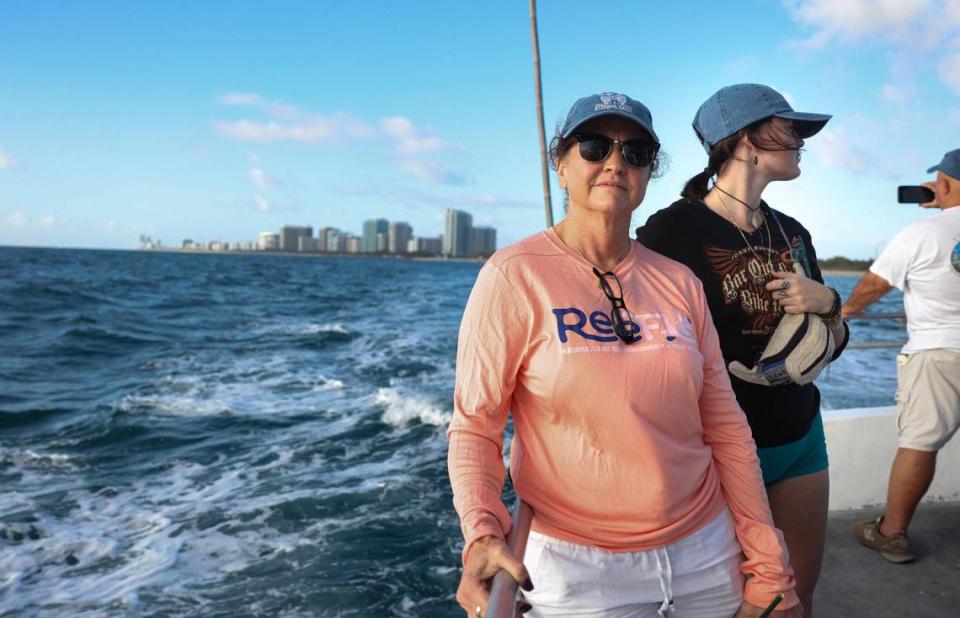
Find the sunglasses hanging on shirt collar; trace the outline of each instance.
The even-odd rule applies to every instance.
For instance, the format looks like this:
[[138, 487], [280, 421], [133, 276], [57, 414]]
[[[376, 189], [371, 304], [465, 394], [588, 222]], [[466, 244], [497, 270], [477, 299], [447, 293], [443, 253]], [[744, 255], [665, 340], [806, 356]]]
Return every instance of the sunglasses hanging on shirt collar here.
[[[611, 317], [614, 331], [618, 338], [629, 346], [641, 338], [637, 332], [637, 325], [632, 321], [632, 317], [626, 307], [622, 293], [622, 287], [617, 277], [612, 271], [602, 272], [594, 266], [592, 271], [597, 277], [599, 286], [612, 304]], [[615, 284], [615, 288], [611, 283]]]

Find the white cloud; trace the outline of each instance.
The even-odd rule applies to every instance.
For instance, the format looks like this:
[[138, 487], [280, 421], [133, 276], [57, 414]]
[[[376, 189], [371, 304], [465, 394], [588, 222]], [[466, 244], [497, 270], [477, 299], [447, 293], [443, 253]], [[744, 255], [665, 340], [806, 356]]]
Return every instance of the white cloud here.
[[818, 136], [816, 152], [827, 166], [841, 169], [856, 174], [863, 174], [876, 166], [876, 161], [867, 148], [849, 136], [843, 127], [825, 128]]
[[259, 95], [255, 93], [227, 93], [216, 100], [222, 105], [234, 107], [245, 107], [257, 109], [276, 117], [290, 119], [296, 118], [302, 116], [302, 112], [296, 107], [277, 100], [269, 101], [264, 99]]
[[379, 125], [382, 131], [392, 142], [398, 165], [400, 169], [421, 180], [433, 184], [460, 185], [469, 184], [469, 178], [465, 173], [452, 170], [447, 164], [426, 157], [431, 154], [437, 154], [453, 150], [462, 150], [461, 146], [456, 146], [438, 137], [429, 128], [420, 128], [407, 118], [397, 116], [381, 118]]
[[268, 174], [263, 169], [257, 168], [253, 168], [248, 171], [249, 178], [256, 188], [261, 189], [267, 189], [279, 187], [281, 184], [279, 181]]
[[[241, 141], [268, 142], [287, 141], [310, 142], [318, 143], [332, 141], [346, 137], [361, 139], [373, 138], [376, 134], [376, 129], [363, 120], [349, 114], [339, 113], [328, 116], [307, 113], [295, 106], [278, 100], [267, 100], [256, 93], [234, 93], [223, 94], [217, 100], [222, 106], [241, 107], [260, 111], [272, 119], [267, 121], [257, 121], [246, 119], [235, 121], [217, 121], [213, 123], [214, 132], [224, 137]], [[251, 161], [256, 163], [256, 154], [250, 152]]]
[[883, 85], [881, 92], [881, 96], [886, 100], [890, 102], [899, 103], [905, 102], [907, 100], [908, 96], [905, 88], [895, 86], [895, 85], [887, 83]]
[[480, 193], [465, 193], [450, 195], [441, 195], [407, 187], [383, 186], [372, 180], [360, 185], [339, 186], [331, 188], [337, 193], [354, 196], [374, 196], [387, 201], [410, 207], [431, 207], [444, 209], [454, 207], [464, 208], [503, 209], [517, 210], [515, 209], [542, 208], [543, 202], [539, 201]]
[[831, 41], [856, 42], [872, 37], [903, 41], [911, 34], [915, 22], [929, 15], [932, 10], [945, 11], [944, 3], [931, 0], [788, 0], [784, 3], [795, 20], [812, 28], [813, 32], [808, 38], [797, 43], [798, 47], [810, 49], [821, 48]]
[[256, 209], [262, 212], [267, 212], [271, 211], [271, 204], [262, 196], [259, 195], [255, 197]]
[[381, 128], [394, 142], [394, 146], [398, 154], [405, 155], [414, 155], [448, 149], [448, 144], [428, 131], [416, 128], [410, 120], [402, 117], [387, 117], [380, 121]]
[[807, 38], [788, 43], [787, 47], [804, 50], [821, 49], [834, 42], [851, 45], [860, 43], [886, 47], [893, 51], [890, 67], [893, 83], [885, 85], [881, 94], [889, 101], [902, 102], [912, 95], [912, 80], [917, 75], [918, 67], [938, 66], [940, 80], [955, 93], [960, 94], [960, 69], [957, 62], [958, 54], [950, 53], [944, 58], [944, 50], [953, 38], [955, 46], [960, 37], [960, 0], [781, 0], [795, 21], [809, 31]]
[[362, 120], [345, 114], [339, 114], [329, 117], [316, 117], [305, 123], [279, 123], [274, 121], [262, 122], [243, 120], [232, 122], [214, 122], [213, 127], [215, 132], [223, 137], [240, 141], [270, 142], [287, 141], [318, 143], [337, 141], [346, 137], [361, 139], [369, 139], [375, 135], [375, 130]]
[[938, 70], [941, 81], [951, 89], [956, 95], [960, 96], [960, 50], [950, 54], [939, 63]]
[[24, 227], [29, 223], [27, 216], [23, 213], [18, 211], [7, 215], [4, 219], [5, 223], [12, 227]]
[[10, 169], [14, 163], [13, 159], [6, 154], [0, 149], [0, 170]]
[[460, 185], [468, 184], [469, 180], [465, 174], [452, 170], [443, 164], [434, 161], [411, 158], [402, 158], [398, 160], [398, 165], [400, 169], [421, 180], [433, 184]]
[[67, 222], [51, 215], [45, 215], [33, 218], [20, 211], [17, 211], [5, 216], [3, 220], [5, 224], [11, 227], [24, 228], [28, 227], [33, 228], [41, 228], [48, 229], [62, 225]]
[[[438, 161], [432, 158], [447, 152], [463, 150], [462, 146], [444, 140], [427, 127], [419, 127], [410, 119], [400, 116], [383, 117], [375, 124], [353, 115], [341, 112], [328, 116], [306, 113], [296, 107], [277, 100], [270, 101], [255, 93], [233, 92], [221, 96], [216, 100], [224, 106], [243, 107], [260, 111], [270, 117], [265, 120], [242, 119], [233, 121], [213, 121], [212, 128], [215, 133], [226, 138], [239, 141], [268, 143], [283, 142], [301, 142], [317, 144], [341, 141], [345, 139], [366, 140], [380, 139], [390, 142], [398, 169], [424, 182], [433, 184], [462, 185], [470, 181], [465, 173], [451, 169], [447, 161]], [[270, 187], [269, 179], [260, 168], [257, 153], [251, 152], [247, 154], [253, 167], [249, 173], [250, 179], [259, 190]]]

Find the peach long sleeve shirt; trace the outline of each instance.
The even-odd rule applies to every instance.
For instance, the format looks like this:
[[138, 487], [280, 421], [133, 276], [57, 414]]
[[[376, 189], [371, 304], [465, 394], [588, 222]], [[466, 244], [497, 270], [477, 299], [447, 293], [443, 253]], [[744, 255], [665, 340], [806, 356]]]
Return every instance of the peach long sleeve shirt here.
[[745, 599], [764, 607], [778, 591], [787, 595], [783, 607], [795, 605], [794, 583], [782, 535], [773, 525], [749, 426], [733, 395], [701, 284], [687, 268], [632, 241], [629, 253], [614, 270], [622, 285], [625, 302], [642, 338], [627, 346], [615, 336], [609, 315], [611, 304], [601, 290], [589, 263], [570, 249], [551, 228], [496, 253], [481, 269], [464, 313], [459, 336], [453, 418], [449, 427], [448, 465], [456, 507], [465, 539], [464, 557], [474, 541], [487, 535], [504, 538], [512, 522], [500, 497], [504, 482], [503, 439], [508, 413], [513, 415], [515, 429], [510, 466], [515, 492], [535, 510], [534, 530], [567, 541], [617, 551], [647, 550], [671, 544], [699, 529], [729, 505], [745, 558], [740, 569], [748, 576]]

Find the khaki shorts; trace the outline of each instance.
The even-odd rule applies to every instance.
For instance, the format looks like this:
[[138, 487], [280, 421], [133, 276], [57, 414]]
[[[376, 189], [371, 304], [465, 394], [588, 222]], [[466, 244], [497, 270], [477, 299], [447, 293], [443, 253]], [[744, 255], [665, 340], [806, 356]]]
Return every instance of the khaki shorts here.
[[908, 355], [900, 354], [897, 358], [898, 389], [896, 395], [898, 413], [897, 420], [900, 447], [924, 451], [938, 451], [947, 443], [960, 426], [960, 353], [942, 349], [920, 351]]

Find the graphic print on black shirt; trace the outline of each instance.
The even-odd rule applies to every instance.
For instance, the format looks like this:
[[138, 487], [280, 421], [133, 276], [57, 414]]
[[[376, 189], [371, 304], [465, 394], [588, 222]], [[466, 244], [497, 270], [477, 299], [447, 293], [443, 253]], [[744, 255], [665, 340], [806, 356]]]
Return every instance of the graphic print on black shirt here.
[[[772, 277], [770, 271], [793, 271], [794, 261], [801, 264], [806, 275], [819, 282], [823, 282], [809, 234], [799, 222], [762, 204], [767, 219], [766, 224], [753, 233], [741, 233], [729, 220], [712, 211], [700, 200], [682, 199], [665, 209], [651, 215], [646, 224], [637, 230], [637, 239], [647, 247], [688, 266], [701, 281], [718, 334], [725, 363], [736, 360], [748, 366], [753, 365], [783, 313], [783, 309], [764, 286]], [[814, 384], [773, 386], [754, 385], [731, 376], [733, 390], [749, 421], [757, 446], [761, 448], [784, 445], [802, 439], [819, 411], [820, 393]], [[746, 235], [752, 250], [744, 241]]]
[[723, 301], [727, 305], [736, 304], [744, 316], [745, 323], [740, 332], [744, 335], [769, 336], [775, 328], [784, 312], [778, 300], [774, 299], [765, 286], [772, 278], [771, 272], [792, 272], [794, 262], [791, 255], [806, 255], [802, 238], [798, 234], [790, 239], [794, 251], [770, 249], [766, 246], [737, 249], [710, 245], [704, 246], [704, 253], [711, 269], [718, 279]]

